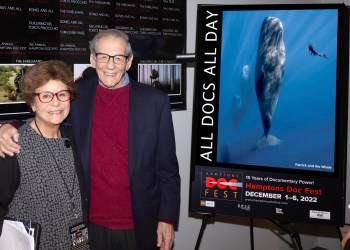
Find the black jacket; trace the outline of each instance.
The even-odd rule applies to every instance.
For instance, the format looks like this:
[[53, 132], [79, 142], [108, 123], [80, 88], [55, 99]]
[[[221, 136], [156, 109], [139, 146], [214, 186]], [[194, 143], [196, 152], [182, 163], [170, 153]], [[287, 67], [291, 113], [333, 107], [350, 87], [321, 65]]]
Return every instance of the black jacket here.
[[[16, 156], [12, 157], [6, 155], [5, 158], [0, 158], [0, 222], [0, 235], [1, 235], [4, 219], [9, 210], [9, 206], [14, 196], [16, 191], [20, 184], [20, 169], [18, 161]], [[67, 125], [61, 125], [61, 134], [69, 140], [72, 148], [75, 161], [75, 165], [79, 183], [82, 200], [82, 206], [84, 219], [87, 223], [88, 219], [87, 202], [87, 198], [85, 190], [84, 177], [81, 163], [79, 158], [78, 158], [73, 136], [71, 126]]]

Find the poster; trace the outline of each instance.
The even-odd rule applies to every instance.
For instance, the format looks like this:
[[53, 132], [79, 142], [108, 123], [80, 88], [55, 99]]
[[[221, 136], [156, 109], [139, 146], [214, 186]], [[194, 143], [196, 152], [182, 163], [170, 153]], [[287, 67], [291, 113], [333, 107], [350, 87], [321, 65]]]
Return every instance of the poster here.
[[347, 144], [349, 52], [349, 12], [345, 6], [338, 4], [320, 5], [201, 5], [198, 9], [198, 35], [196, 47], [196, 83], [193, 119], [190, 189], [190, 211], [200, 213], [244, 216], [273, 219], [288, 222], [300, 222], [342, 226], [344, 221]]
[[[186, 4], [184, 0], [179, 1], [169, 0], [135, 1], [125, 1], [69, 0], [50, 1], [46, 0], [13, 0], [0, 2], [0, 67], [1, 73], [0, 90], [0, 120], [10, 118], [15, 114], [19, 115], [27, 111], [17, 91], [13, 78], [20, 73], [20, 69], [44, 60], [56, 59], [64, 61], [76, 70], [82, 70], [89, 66], [89, 53], [88, 43], [99, 30], [111, 28], [115, 28], [126, 32], [129, 36], [134, 56], [133, 64], [128, 73], [136, 80], [142, 80], [144, 84], [148, 84], [161, 89], [169, 95], [173, 111], [186, 109], [186, 99], [185, 70], [182, 64], [176, 62], [176, 54], [184, 54], [185, 46]], [[82, 72], [75, 71], [75, 77]], [[167, 68], [171, 70], [162, 70]]]

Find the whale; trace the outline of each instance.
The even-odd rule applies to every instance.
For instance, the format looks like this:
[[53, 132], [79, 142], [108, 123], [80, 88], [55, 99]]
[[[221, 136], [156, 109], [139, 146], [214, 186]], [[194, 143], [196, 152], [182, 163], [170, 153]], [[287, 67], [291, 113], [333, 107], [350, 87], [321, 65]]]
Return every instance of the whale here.
[[246, 64], [242, 67], [241, 71], [241, 75], [239, 83], [239, 87], [236, 94], [232, 97], [233, 111], [232, 115], [233, 119], [233, 127], [235, 128], [239, 126], [241, 121], [248, 111], [250, 107], [251, 100], [253, 99], [252, 97], [254, 93], [253, 86], [253, 82], [250, 71], [251, 71], [249, 66], [250, 65]]
[[286, 52], [283, 37], [283, 26], [280, 18], [268, 16], [264, 20], [261, 27], [258, 48], [254, 79], [255, 83], [255, 90], [260, 113], [263, 129], [263, 135], [257, 142], [253, 149], [259, 149], [268, 146], [282, 145], [283, 141], [269, 133], [272, 125], [272, 120], [278, 101], [282, 84], [284, 73], [286, 56]]

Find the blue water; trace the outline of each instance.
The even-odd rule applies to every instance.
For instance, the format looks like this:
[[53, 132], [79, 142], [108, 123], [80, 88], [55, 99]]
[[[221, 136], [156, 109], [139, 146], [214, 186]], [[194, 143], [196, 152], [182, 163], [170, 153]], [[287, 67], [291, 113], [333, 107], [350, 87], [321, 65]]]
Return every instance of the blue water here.
[[[218, 162], [253, 165], [273, 167], [333, 172], [334, 168], [335, 105], [336, 89], [337, 22], [337, 10], [296, 10], [292, 11], [252, 11], [224, 12], [223, 19], [223, 28], [220, 81], [219, 119], [218, 124]], [[283, 145], [270, 146], [256, 150], [252, 150], [258, 140], [263, 134], [263, 128], [255, 92], [254, 78], [258, 44], [261, 25], [266, 16], [278, 17], [283, 24], [286, 55], [285, 71], [280, 95], [272, 121], [270, 133], [283, 141]], [[310, 41], [318, 53], [325, 53], [328, 59], [321, 57], [310, 55], [308, 48]], [[249, 69], [242, 78], [242, 68]], [[327, 168], [317, 168], [322, 165]]]

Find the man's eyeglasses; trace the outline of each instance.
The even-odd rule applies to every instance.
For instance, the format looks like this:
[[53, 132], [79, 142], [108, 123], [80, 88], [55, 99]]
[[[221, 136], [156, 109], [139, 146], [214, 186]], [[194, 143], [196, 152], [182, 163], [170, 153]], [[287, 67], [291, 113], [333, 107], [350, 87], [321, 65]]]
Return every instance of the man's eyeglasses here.
[[48, 103], [52, 101], [55, 95], [57, 97], [59, 101], [64, 102], [70, 100], [72, 93], [70, 90], [64, 90], [54, 93], [47, 91], [39, 93], [34, 93], [35, 96], [38, 96], [39, 100], [43, 103]]
[[102, 63], [108, 63], [111, 57], [113, 60], [114, 64], [119, 65], [125, 65], [127, 61], [128, 57], [129, 56], [123, 55], [118, 55], [118, 54], [113, 56], [103, 53], [95, 53], [97, 62]]

